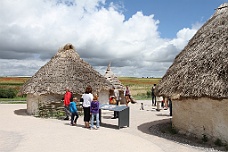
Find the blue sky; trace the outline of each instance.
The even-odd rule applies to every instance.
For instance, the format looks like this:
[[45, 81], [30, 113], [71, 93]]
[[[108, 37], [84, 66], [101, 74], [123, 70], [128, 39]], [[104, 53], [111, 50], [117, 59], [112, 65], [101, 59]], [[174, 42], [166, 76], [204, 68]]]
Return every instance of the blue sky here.
[[56, 54], [59, 48], [68, 43], [73, 44], [81, 58], [93, 66], [93, 68], [102, 74], [104, 74], [109, 63], [111, 62], [111, 70], [118, 76], [145, 77], [162, 77], [173, 62], [174, 58], [180, 53], [197, 31], [215, 12], [218, 6], [228, 1], [228, 0], [162, 0], [22, 0], [18, 1], [12, 0], [0, 0], [0, 62], [0, 76], [11, 76], [24, 75], [32, 76]]
[[123, 15], [124, 13], [127, 20], [129, 18], [138, 11], [142, 11], [144, 15], [149, 15], [154, 14], [154, 19], [158, 20], [160, 21], [158, 29], [161, 34], [161, 37], [166, 38], [172, 38], [176, 36], [176, 34], [180, 29], [190, 27], [194, 24], [206, 22], [211, 16], [214, 12], [217, 7], [223, 3], [228, 2], [228, 0], [108, 0], [107, 3], [113, 2], [124, 6]]

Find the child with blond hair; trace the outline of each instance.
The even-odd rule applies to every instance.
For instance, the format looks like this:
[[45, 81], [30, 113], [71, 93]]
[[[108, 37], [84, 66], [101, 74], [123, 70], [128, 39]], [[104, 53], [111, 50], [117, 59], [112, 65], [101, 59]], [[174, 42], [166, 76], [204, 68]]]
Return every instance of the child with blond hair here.
[[72, 102], [70, 102], [69, 109], [71, 113], [71, 124], [72, 126], [76, 125], [78, 117], [80, 117], [78, 115], [76, 103], [77, 102], [77, 98], [75, 97], [74, 97]]
[[[91, 102], [90, 111], [91, 115], [91, 119], [90, 121], [91, 125], [90, 128], [93, 129], [98, 129], [100, 124], [99, 117], [99, 106], [98, 95], [94, 95], [93, 97], [93, 101]], [[94, 117], [96, 117], [96, 128], [94, 128]]]

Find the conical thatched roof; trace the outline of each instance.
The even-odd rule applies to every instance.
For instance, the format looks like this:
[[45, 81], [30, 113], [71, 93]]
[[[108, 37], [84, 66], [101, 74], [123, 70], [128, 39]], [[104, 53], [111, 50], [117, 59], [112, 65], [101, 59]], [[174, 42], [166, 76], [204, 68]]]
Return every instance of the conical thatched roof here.
[[79, 55], [75, 50], [72, 44], [68, 44], [59, 49], [56, 55], [51, 58], [51, 60], [38, 70], [32, 78], [25, 83], [22, 88], [21, 91], [22, 94], [36, 93], [41, 94], [52, 93], [57, 94], [61, 94], [61, 95], [65, 93], [65, 87], [69, 87], [72, 92], [80, 94], [84, 93], [85, 89], [88, 85], [92, 86], [94, 92], [98, 92], [102, 89], [109, 90], [112, 86], [108, 80], [98, 72], [93, 69], [91, 65], [81, 59]]
[[180, 54], [176, 56], [174, 62], [168, 70], [158, 85], [156, 89], [156, 95], [174, 98], [193, 98], [206, 97], [218, 99], [228, 98], [228, 7], [228, 3], [225, 3], [218, 8], [215, 13], [197, 32]]
[[106, 73], [105, 72], [104, 76], [107, 80], [111, 82], [112, 85], [116, 88], [120, 90], [124, 90], [124, 86], [123, 85], [119, 80], [117, 76], [112, 72], [110, 67], [111, 65], [111, 63], [110, 63], [107, 68]]

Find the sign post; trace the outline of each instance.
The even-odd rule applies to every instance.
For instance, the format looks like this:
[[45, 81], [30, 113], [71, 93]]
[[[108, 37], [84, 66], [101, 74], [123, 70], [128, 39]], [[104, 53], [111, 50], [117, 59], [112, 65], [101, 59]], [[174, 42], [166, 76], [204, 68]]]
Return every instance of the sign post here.
[[[118, 127], [120, 130], [120, 128], [125, 126], [129, 127], [129, 112], [130, 114], [129, 107], [127, 106], [111, 105], [107, 104], [102, 104], [101, 106], [100, 104], [100, 109], [102, 110], [106, 110], [118, 112], [119, 113], [118, 120]], [[101, 116], [101, 113], [100, 114]]]

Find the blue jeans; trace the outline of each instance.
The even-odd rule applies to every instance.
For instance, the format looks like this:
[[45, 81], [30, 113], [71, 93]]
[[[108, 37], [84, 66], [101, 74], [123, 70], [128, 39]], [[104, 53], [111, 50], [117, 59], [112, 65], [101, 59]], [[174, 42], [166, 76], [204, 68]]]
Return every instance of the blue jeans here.
[[77, 112], [73, 113], [71, 115], [71, 125], [72, 125], [77, 122], [78, 117], [79, 117]]
[[91, 115], [91, 119], [90, 124], [91, 122], [91, 128], [94, 128], [94, 117], [96, 117], [96, 126], [98, 129], [100, 125], [99, 118], [99, 113], [95, 114], [93, 114]]

